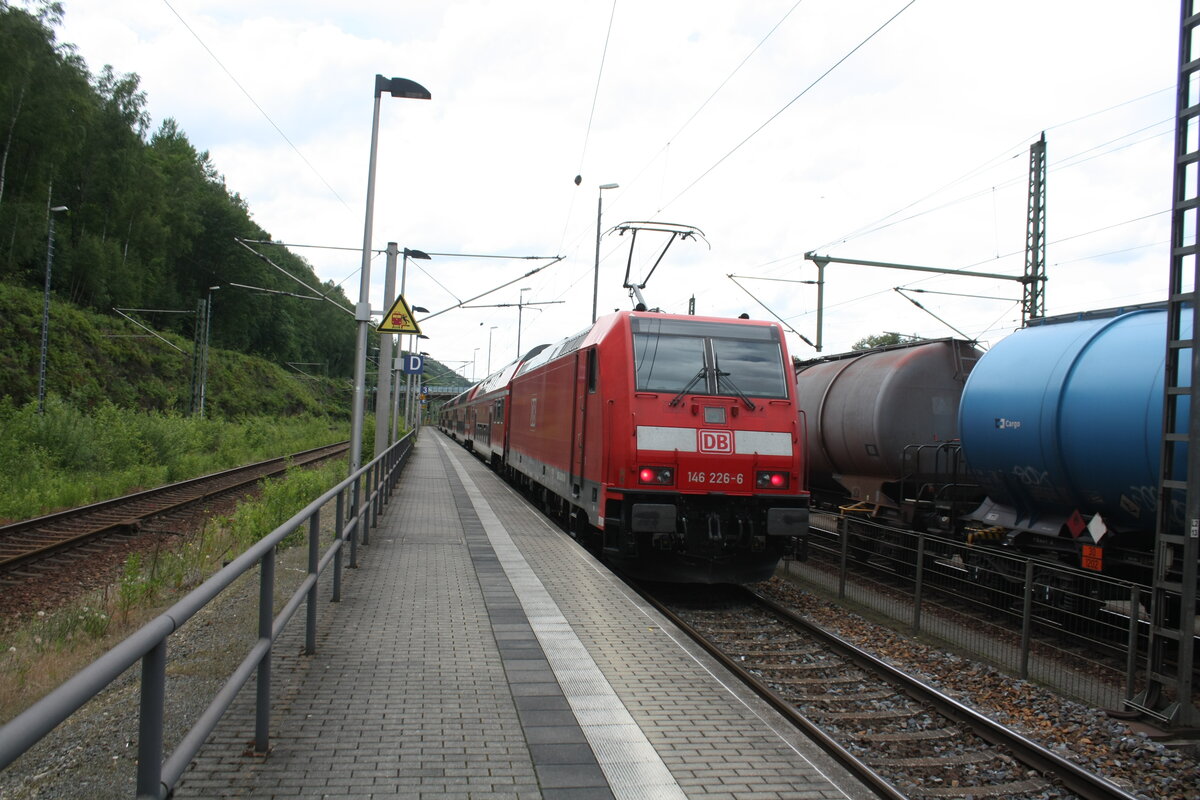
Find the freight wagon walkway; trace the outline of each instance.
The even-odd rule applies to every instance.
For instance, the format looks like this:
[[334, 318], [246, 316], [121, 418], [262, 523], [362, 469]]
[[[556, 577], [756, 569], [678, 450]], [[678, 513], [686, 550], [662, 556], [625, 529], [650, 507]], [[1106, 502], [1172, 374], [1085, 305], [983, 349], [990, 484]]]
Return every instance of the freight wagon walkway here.
[[478, 461], [432, 429], [425, 431], [402, 480], [356, 571], [347, 576], [342, 603], [328, 605], [316, 656], [301, 656], [303, 628], [296, 625], [296, 643], [281, 642], [272, 668], [277, 688], [271, 753], [264, 759], [244, 754], [253, 733], [252, 697], [242, 696], [176, 788], [174, 798], [250, 797], [671, 798], [683, 797], [866, 798], [867, 792], [704, 655], [568, 537], [556, 530]]

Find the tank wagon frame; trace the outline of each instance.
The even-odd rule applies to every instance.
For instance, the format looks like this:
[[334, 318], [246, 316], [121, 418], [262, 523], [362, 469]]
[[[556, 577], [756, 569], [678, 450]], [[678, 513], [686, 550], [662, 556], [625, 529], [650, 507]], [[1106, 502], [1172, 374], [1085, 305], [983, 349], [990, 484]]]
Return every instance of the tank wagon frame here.
[[[905, 529], [934, 533], [971, 544], [976, 565], [987, 567], [996, 548], [1125, 580], [1148, 582], [1152, 565], [1163, 406], [1165, 315], [1162, 305], [1144, 305], [1037, 319], [983, 353], [963, 340], [936, 340], [832, 356], [797, 364], [798, 399], [807, 421], [813, 501]], [[862, 558], [914, 549], [891, 541], [871, 527], [873, 538], [851, 535], [852, 552]]]

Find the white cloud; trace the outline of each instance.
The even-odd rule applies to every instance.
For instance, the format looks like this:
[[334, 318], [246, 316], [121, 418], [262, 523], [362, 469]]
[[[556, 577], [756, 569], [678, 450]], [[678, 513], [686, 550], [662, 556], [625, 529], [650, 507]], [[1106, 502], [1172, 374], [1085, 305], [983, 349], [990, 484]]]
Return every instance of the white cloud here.
[[[361, 244], [374, 75], [410, 77], [430, 89], [432, 101], [382, 99], [374, 241], [439, 252], [566, 256], [564, 262], [477, 302], [515, 303], [523, 286], [530, 301], [565, 301], [526, 310], [523, 343], [555, 339], [580, 329], [590, 318], [598, 184], [621, 183], [604, 196], [604, 228], [624, 220], [653, 219], [697, 225], [712, 244], [675, 242], [645, 292], [652, 303], [680, 312], [694, 293], [701, 314], [767, 313], [725, 276], [813, 280], [817, 269], [801, 256], [813, 248], [847, 257], [1017, 274], [1022, 272], [1029, 144], [1048, 131], [1049, 312], [1160, 299], [1166, 282], [1171, 139], [1169, 122], [1094, 152], [1090, 149], [1171, 118], [1178, 28], [1174, 4], [919, 1], [823, 79], [818, 78], [905, 4], [902, 0], [845, 3], [834, 0], [617, 4], [602, 75], [599, 71], [613, 3], [410, 1], [401, 4], [190, 0], [160, 2], [66, 0], [62, 40], [75, 43], [94, 72], [104, 65], [139, 74], [156, 123], [171, 115], [248, 202], [256, 221], [281, 241], [353, 247]], [[942, 336], [951, 331], [891, 290], [896, 285], [963, 294], [1019, 297], [1019, 284], [830, 265], [826, 274], [825, 351], [836, 352], [881, 329]], [[429, 322], [429, 352], [447, 361], [476, 359], [482, 372], [491, 325], [494, 367], [516, 350], [515, 307], [453, 311]], [[967, 333], [995, 341], [1018, 322], [1019, 309], [1001, 301], [926, 294], [916, 296], [933, 313]], [[421, 265], [461, 299], [518, 278], [533, 262], [439, 258]], [[815, 287], [758, 280], [743, 284], [810, 339], [815, 337]], [[623, 239], [605, 238], [600, 309], [630, 306], [620, 283], [627, 255]], [[359, 266], [353, 251], [303, 250], [322, 276], [342, 281]], [[409, 270], [409, 300], [439, 311], [455, 301], [420, 270]], [[213, 59], [222, 63], [312, 165], [306, 165]], [[873, 233], [842, 239], [883, 220], [892, 223]], [[761, 46], [710, 101], [710, 97], [761, 41]], [[798, 355], [812, 352], [789, 336]]]

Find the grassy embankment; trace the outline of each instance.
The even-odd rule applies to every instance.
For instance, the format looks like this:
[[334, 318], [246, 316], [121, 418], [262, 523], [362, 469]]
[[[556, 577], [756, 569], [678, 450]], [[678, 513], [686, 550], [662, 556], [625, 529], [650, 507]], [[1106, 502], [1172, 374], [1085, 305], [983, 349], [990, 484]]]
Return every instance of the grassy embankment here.
[[[86, 313], [65, 304], [54, 303], [47, 400], [44, 413], [38, 413], [36, 399], [40, 294], [0, 284], [0, 521], [25, 518], [345, 439], [349, 428], [347, 382], [296, 375], [262, 360], [217, 349], [211, 352], [205, 419], [185, 415], [190, 392], [190, 341], [166, 335], [177, 350], [154, 338], [136, 338], [122, 320]], [[267, 533], [340, 480], [347, 469], [344, 461], [314, 470], [296, 470], [268, 485], [259, 497], [229, 517], [212, 519], [201, 534], [126, 561], [122, 577], [110, 586], [62, 607], [31, 609], [19, 620], [0, 627], [0, 720], [11, 717], [219, 568], [221, 563]], [[372, 442], [372, 420], [367, 419], [365, 441]]]
[[[322, 418], [225, 422], [120, 410], [105, 405], [96, 416], [85, 416], [56, 405], [40, 416], [32, 405], [17, 409], [0, 401], [0, 502], [5, 516], [15, 518], [103, 498], [142, 486], [154, 485], [336, 441], [340, 435]], [[316, 469], [298, 469], [267, 483], [258, 498], [244, 503], [231, 516], [211, 518], [201, 532], [146, 554], [131, 554], [118, 581], [54, 608], [34, 608], [0, 628], [0, 720], [10, 718], [220, 568], [223, 563], [268, 533], [344, 477], [347, 463], [343, 459]]]

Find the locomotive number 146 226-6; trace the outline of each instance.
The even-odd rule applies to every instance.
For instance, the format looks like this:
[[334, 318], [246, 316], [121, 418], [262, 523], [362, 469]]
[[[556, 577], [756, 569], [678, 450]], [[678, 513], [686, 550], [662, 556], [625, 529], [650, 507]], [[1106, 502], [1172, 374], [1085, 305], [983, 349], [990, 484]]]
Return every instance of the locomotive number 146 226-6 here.
[[688, 471], [687, 476], [688, 481], [693, 484], [742, 485], [747, 481], [746, 477], [741, 473], [720, 472]]

